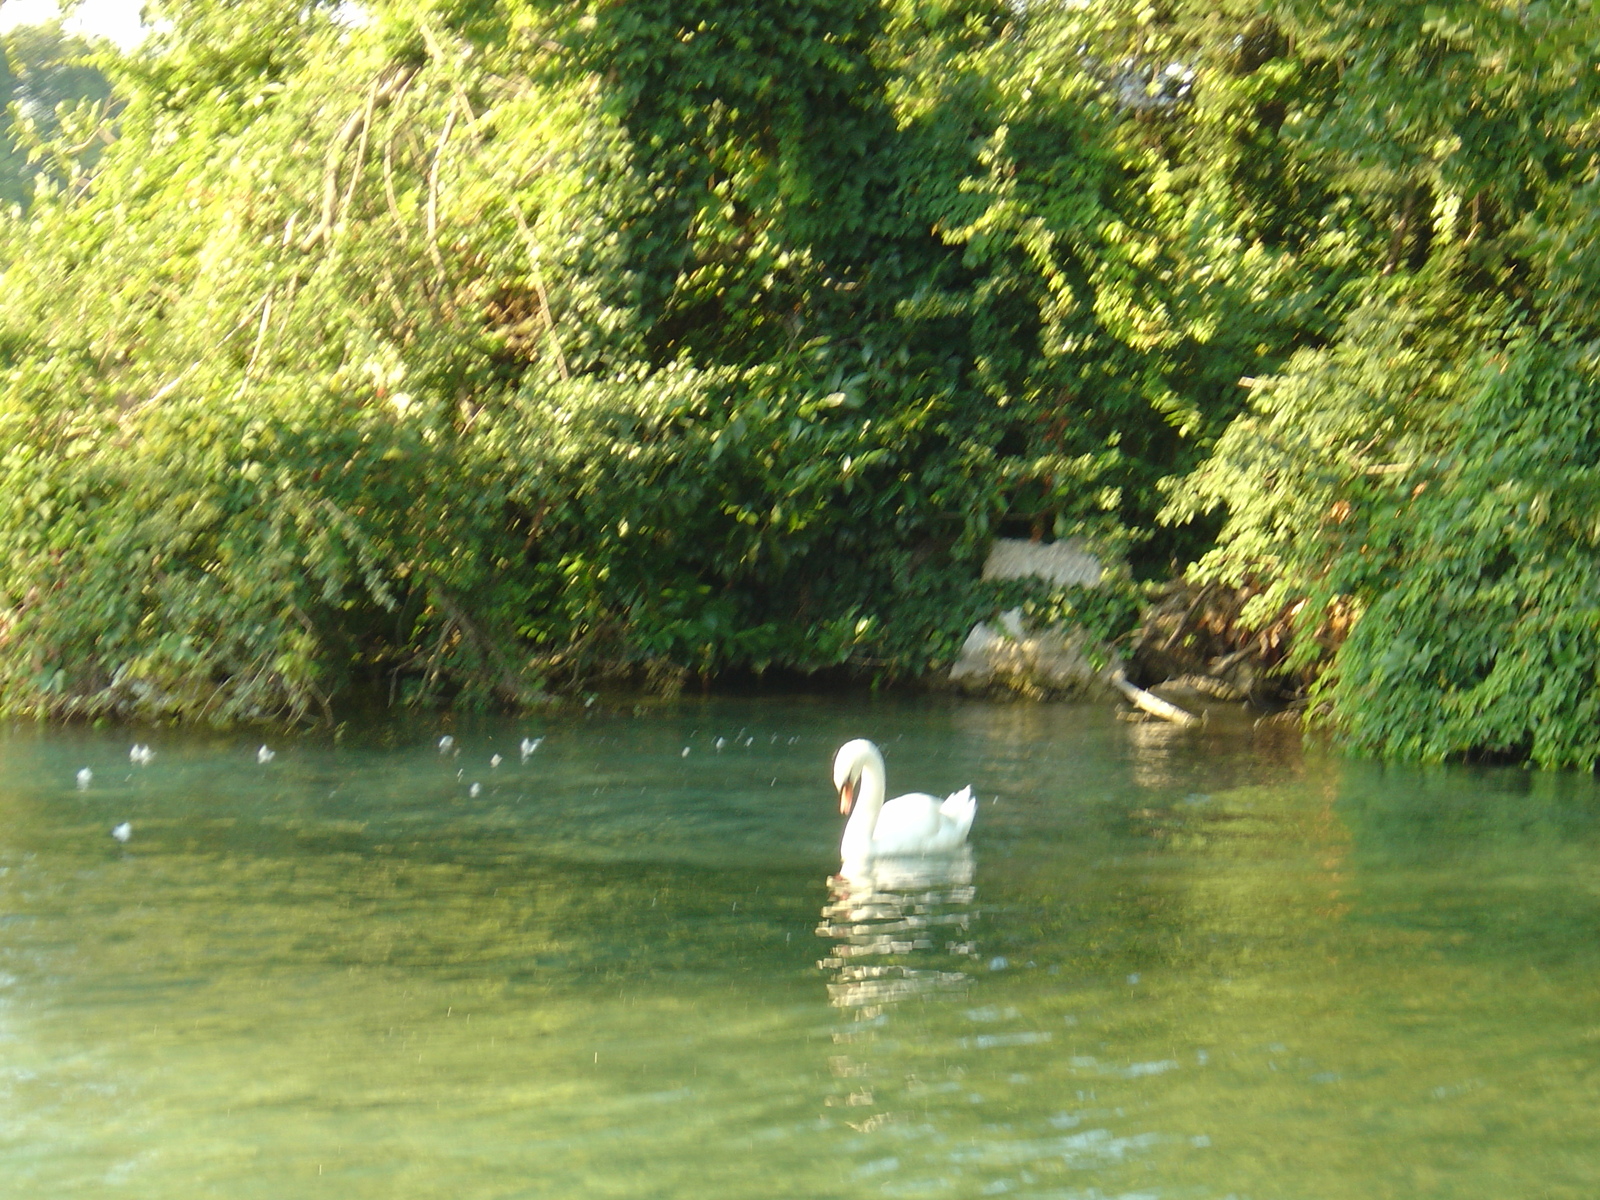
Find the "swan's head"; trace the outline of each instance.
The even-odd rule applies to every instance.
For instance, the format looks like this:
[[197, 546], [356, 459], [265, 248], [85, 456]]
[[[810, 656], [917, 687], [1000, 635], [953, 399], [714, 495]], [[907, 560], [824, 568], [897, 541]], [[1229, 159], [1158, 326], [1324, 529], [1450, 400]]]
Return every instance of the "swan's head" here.
[[840, 813], [848, 816], [860, 794], [862, 775], [868, 763], [881, 762], [881, 755], [873, 743], [865, 739], [854, 739], [840, 747], [835, 756], [833, 767], [833, 783], [839, 795]]

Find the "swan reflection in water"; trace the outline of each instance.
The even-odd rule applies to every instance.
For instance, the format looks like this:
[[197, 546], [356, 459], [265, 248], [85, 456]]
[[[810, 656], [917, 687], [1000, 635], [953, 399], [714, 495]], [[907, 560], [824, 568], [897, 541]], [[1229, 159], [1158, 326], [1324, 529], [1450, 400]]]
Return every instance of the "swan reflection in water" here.
[[904, 859], [880, 858], [863, 865], [848, 864], [828, 880], [829, 893], [816, 934], [831, 944], [818, 966], [828, 974], [827, 992], [831, 1004], [849, 1015], [831, 1034], [835, 1048], [827, 1063], [834, 1082], [822, 1102], [846, 1125], [864, 1134], [894, 1120], [891, 1110], [909, 1101], [921, 1065], [908, 1059], [898, 1039], [880, 1040], [880, 1031], [902, 1000], [932, 1001], [965, 997], [975, 950], [972, 929], [974, 915], [973, 858], [965, 846], [955, 854], [933, 858]]
[[887, 1003], [961, 989], [969, 977], [965, 969], [976, 954], [971, 938], [974, 864], [970, 848], [962, 847], [958, 853], [932, 858], [878, 858], [864, 864], [852, 864], [828, 880], [830, 900], [822, 909], [817, 935], [833, 943], [829, 954], [817, 964], [829, 974], [828, 993], [833, 1006], [852, 1011], [857, 1020], [873, 1020], [881, 1016]]

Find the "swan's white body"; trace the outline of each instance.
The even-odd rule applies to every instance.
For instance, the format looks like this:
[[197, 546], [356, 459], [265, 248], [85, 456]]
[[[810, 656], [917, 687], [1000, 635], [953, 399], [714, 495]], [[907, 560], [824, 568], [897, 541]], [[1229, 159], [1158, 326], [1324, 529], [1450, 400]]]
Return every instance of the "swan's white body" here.
[[876, 859], [950, 855], [964, 850], [977, 805], [970, 785], [941, 801], [930, 795], [913, 792], [885, 801], [886, 779], [882, 755], [872, 742], [860, 738], [842, 745], [833, 762], [833, 781], [840, 794], [841, 812], [850, 814], [840, 847], [844, 864], [864, 864]]

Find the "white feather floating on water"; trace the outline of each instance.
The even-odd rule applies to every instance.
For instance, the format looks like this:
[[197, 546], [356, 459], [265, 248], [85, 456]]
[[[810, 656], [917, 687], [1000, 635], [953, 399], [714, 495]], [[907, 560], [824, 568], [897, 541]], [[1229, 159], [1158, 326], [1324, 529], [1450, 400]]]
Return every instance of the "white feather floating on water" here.
[[93, 773], [90, 768], [86, 767], [79, 770], [76, 774], [76, 780], [77, 786], [81, 789], [87, 789], [93, 778]]
[[131, 822], [124, 821], [111, 829], [111, 836], [120, 843], [125, 844], [131, 839], [132, 833], [132, 827]]
[[271, 762], [276, 757], [276, 752], [267, 746], [263, 745], [258, 748], [256, 755], [257, 763], [264, 764]]

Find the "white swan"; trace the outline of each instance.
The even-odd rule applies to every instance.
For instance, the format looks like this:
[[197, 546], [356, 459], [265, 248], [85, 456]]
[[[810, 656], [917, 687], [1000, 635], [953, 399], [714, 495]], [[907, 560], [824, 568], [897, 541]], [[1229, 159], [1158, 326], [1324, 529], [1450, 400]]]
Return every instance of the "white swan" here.
[[856, 738], [840, 748], [833, 762], [833, 780], [839, 794], [841, 813], [850, 815], [841, 843], [841, 857], [845, 864], [861, 864], [877, 858], [946, 855], [963, 851], [977, 806], [970, 785], [941, 801], [927, 794], [909, 793], [885, 802], [885, 770], [882, 755], [871, 741]]

